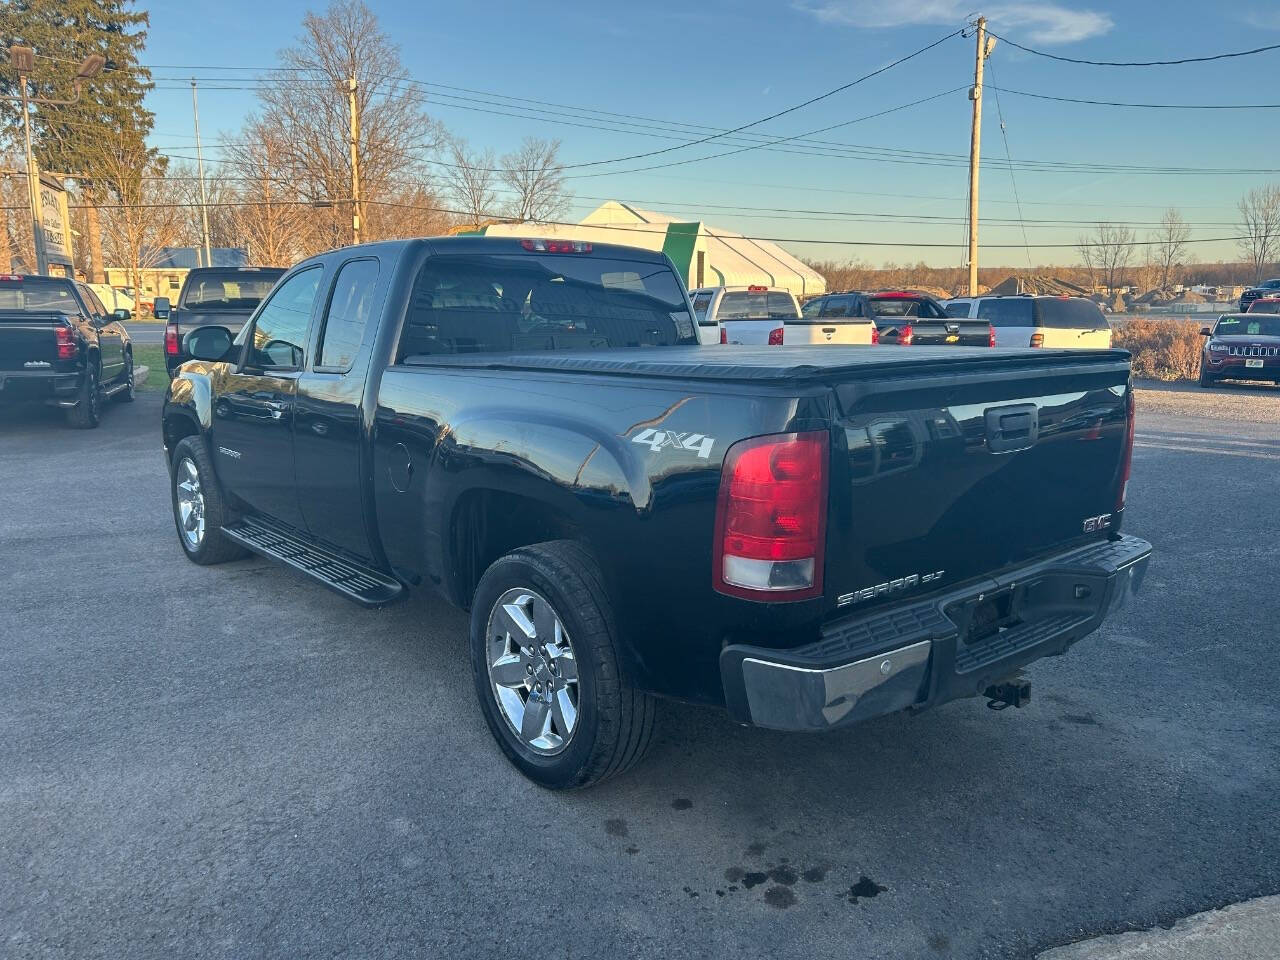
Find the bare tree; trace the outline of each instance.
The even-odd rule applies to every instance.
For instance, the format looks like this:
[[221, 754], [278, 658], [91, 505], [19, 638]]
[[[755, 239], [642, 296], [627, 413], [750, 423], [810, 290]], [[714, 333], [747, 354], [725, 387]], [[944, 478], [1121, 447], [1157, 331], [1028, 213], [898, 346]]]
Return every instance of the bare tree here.
[[1133, 231], [1129, 228], [1101, 222], [1092, 234], [1080, 237], [1078, 244], [1082, 259], [1091, 276], [1095, 269], [1107, 288], [1109, 298], [1113, 297], [1132, 258], [1135, 243]]
[[1243, 238], [1238, 243], [1247, 261], [1253, 269], [1253, 282], [1261, 282], [1265, 270], [1280, 254], [1280, 186], [1271, 185], [1250, 190], [1240, 201], [1238, 207], [1241, 218], [1241, 231]]
[[443, 176], [446, 192], [451, 202], [456, 205], [459, 215], [464, 221], [477, 227], [493, 217], [497, 202], [496, 191], [497, 177], [493, 152], [490, 148], [479, 154], [470, 152], [466, 139], [450, 137], [447, 144], [448, 165]]
[[440, 144], [443, 130], [422, 111], [423, 95], [412, 85], [400, 59], [400, 50], [380, 28], [375, 14], [360, 0], [334, 0], [323, 14], [307, 13], [297, 45], [280, 52], [283, 69], [269, 76], [257, 92], [262, 105], [260, 120], [252, 121], [241, 139], [248, 140], [265, 128], [275, 131], [278, 148], [269, 155], [279, 184], [292, 184], [290, 200], [304, 200], [321, 207], [310, 212], [303, 247], [340, 242], [351, 236], [351, 173], [348, 86], [350, 78], [356, 79], [356, 105], [360, 134], [357, 149], [363, 208], [362, 240], [377, 240], [389, 235], [386, 224], [403, 219], [391, 213], [390, 198], [403, 192], [405, 181], [427, 182], [426, 155]]
[[545, 222], [555, 220], [563, 216], [567, 209], [570, 197], [565, 188], [563, 169], [558, 157], [560, 141], [526, 136], [518, 149], [503, 156], [501, 179], [514, 195], [507, 205], [508, 215], [521, 222]]
[[101, 179], [118, 202], [101, 207], [105, 259], [128, 270], [134, 291], [142, 291], [141, 271], [155, 267], [164, 257], [164, 247], [172, 245], [180, 238], [187, 208], [181, 184], [163, 177], [164, 169], [142, 142], [121, 136], [113, 139], [103, 157]]
[[321, 245], [307, 243], [308, 230], [313, 212], [289, 179], [285, 177], [287, 148], [279, 130], [251, 117], [244, 129], [242, 140], [226, 148], [226, 167], [236, 178], [235, 206], [230, 208], [236, 236], [247, 248], [252, 263], [271, 266], [288, 266]]
[[1155, 241], [1150, 250], [1159, 269], [1159, 282], [1162, 289], [1169, 286], [1175, 270], [1183, 261], [1188, 244], [1190, 232], [1179, 211], [1175, 208], [1169, 207], [1162, 216], [1160, 226], [1151, 237]]

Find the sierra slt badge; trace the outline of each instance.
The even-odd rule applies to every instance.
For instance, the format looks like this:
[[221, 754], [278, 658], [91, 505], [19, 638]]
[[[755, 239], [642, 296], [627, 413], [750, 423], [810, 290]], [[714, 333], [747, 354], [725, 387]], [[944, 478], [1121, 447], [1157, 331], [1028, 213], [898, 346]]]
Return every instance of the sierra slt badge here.
[[237, 460], [241, 458], [241, 452], [233, 449], [228, 448], [220, 445], [218, 448], [219, 453]]
[[843, 606], [866, 601], [878, 597], [904, 592], [940, 580], [944, 574], [944, 569], [924, 574], [915, 574], [870, 586], [837, 597], [837, 606]]

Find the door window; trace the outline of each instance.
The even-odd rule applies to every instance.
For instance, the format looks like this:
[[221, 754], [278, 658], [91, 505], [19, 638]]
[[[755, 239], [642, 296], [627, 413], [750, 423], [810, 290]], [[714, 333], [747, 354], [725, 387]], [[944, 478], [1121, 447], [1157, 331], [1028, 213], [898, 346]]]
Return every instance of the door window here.
[[969, 313], [970, 305], [969, 301], [960, 301], [956, 302], [949, 302], [945, 307], [945, 311], [948, 317], [955, 318], [967, 318]]
[[1048, 328], [1086, 330], [1106, 330], [1108, 325], [1098, 306], [1092, 301], [1076, 298], [1045, 298], [1037, 301], [1038, 321], [1036, 325]]
[[825, 299], [814, 299], [807, 302], [801, 307], [801, 314], [804, 319], [817, 319], [825, 302]]
[[285, 280], [258, 313], [248, 348], [246, 365], [260, 369], [297, 369], [302, 366], [305, 354], [303, 346], [322, 272], [318, 266], [300, 271]]
[[373, 259], [349, 261], [339, 270], [330, 299], [319, 351], [315, 361], [315, 367], [345, 373], [351, 369], [360, 346], [373, 308], [373, 296], [379, 273], [379, 262]]
[[825, 302], [821, 314], [822, 318], [832, 318], [847, 317], [850, 313], [850, 309], [853, 304], [853, 298], [847, 296], [831, 297]]
[[107, 312], [101, 302], [90, 288], [86, 286], [80, 285], [79, 289], [85, 301], [86, 307], [90, 313], [100, 318], [105, 318]]

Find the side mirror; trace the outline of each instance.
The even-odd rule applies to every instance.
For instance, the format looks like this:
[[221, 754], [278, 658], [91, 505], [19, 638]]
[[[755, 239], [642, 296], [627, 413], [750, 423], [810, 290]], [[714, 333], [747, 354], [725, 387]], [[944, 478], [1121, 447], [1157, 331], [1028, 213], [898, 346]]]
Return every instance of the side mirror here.
[[1205, 326], [1200, 329], [1200, 335], [1203, 337], [1210, 337], [1212, 332], [1210, 327]]
[[168, 320], [171, 312], [171, 306], [169, 298], [165, 297], [158, 297], [154, 299], [153, 316], [159, 320]]
[[131, 310], [124, 308], [118, 308], [112, 311], [112, 318], [118, 321], [125, 321], [133, 319], [133, 313]]
[[199, 360], [214, 362], [222, 361], [232, 348], [232, 336], [226, 328], [215, 325], [197, 327], [186, 334], [182, 342], [183, 351], [188, 357]]

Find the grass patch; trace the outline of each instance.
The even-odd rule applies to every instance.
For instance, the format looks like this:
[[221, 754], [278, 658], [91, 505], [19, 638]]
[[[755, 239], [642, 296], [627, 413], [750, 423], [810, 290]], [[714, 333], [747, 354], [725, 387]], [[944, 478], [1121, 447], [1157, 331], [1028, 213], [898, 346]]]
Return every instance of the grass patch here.
[[166, 368], [163, 347], [156, 345], [141, 345], [134, 343], [133, 350], [135, 365], [146, 365], [149, 369], [149, 374], [145, 383], [137, 389], [144, 391], [163, 391], [168, 388], [169, 379]]
[[1132, 371], [1136, 377], [1169, 381], [1176, 380], [1194, 380], [1198, 378], [1203, 339], [1198, 332], [1205, 319], [1187, 320], [1168, 318], [1136, 318], [1113, 325], [1113, 346], [1129, 350], [1132, 355]]

